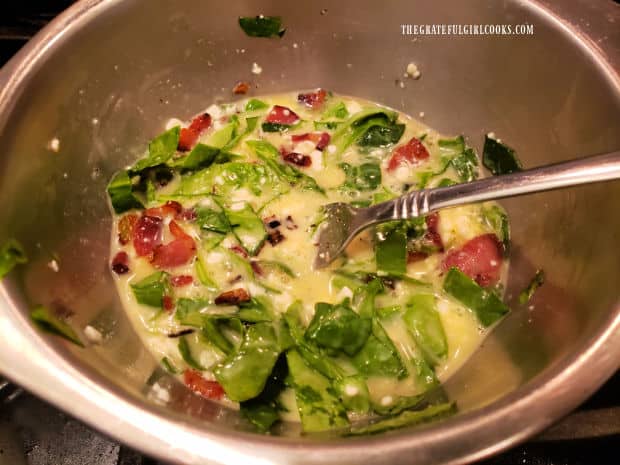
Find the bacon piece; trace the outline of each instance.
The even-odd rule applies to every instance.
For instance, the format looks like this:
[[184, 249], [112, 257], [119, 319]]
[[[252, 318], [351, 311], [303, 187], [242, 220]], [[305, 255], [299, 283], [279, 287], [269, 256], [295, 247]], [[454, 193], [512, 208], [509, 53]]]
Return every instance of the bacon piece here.
[[214, 301], [216, 305], [236, 305], [240, 303], [250, 301], [250, 296], [248, 292], [243, 288], [237, 288], [225, 292], [216, 297]]
[[243, 258], [246, 259], [248, 258], [248, 255], [246, 251], [242, 247], [238, 245], [235, 245], [229, 248], [229, 249], [237, 254]]
[[459, 249], [453, 250], [448, 253], [442, 262], [441, 267], [443, 271], [448, 271], [451, 267], [455, 267], [476, 281], [479, 285], [485, 287], [494, 284], [499, 278], [502, 261], [502, 245], [495, 234], [491, 233], [475, 237], [467, 242]]
[[171, 277], [170, 281], [172, 286], [175, 287], [182, 287], [190, 284], [193, 283], [193, 277], [189, 275], [177, 275], [179, 276], [175, 276]]
[[180, 213], [176, 215], [176, 218], [179, 219], [191, 222], [192, 221], [193, 221], [197, 218], [197, 214], [194, 208], [191, 208], [187, 209], [183, 209]]
[[275, 105], [267, 116], [265, 122], [269, 123], [273, 123], [287, 125], [293, 125], [299, 121], [299, 116], [290, 109], [286, 107], [278, 105]]
[[254, 261], [250, 261], [250, 263], [251, 267], [255, 274], [259, 276], [263, 276], [264, 272], [263, 268], [262, 268], [258, 262]]
[[439, 215], [437, 212], [430, 214], [425, 217], [425, 222], [427, 226], [427, 231], [424, 238], [432, 244], [437, 247], [440, 252], [443, 252], [444, 248], [443, 242], [440, 235], [438, 229]]
[[112, 261], [111, 267], [114, 272], [119, 275], [127, 273], [129, 270], [128, 262], [129, 258], [126, 252], [120, 250], [115, 256]]
[[211, 117], [208, 113], [204, 113], [195, 117], [192, 121], [189, 127], [181, 129], [177, 150], [182, 151], [190, 151], [196, 143], [201, 134], [211, 126]]
[[318, 89], [314, 92], [298, 94], [298, 102], [302, 103], [311, 108], [314, 109], [321, 107], [325, 101], [327, 96], [327, 92], [323, 89]]
[[269, 229], [274, 229], [280, 226], [281, 222], [277, 219], [275, 215], [271, 215], [271, 216], [264, 219], [263, 218], [263, 222]]
[[196, 246], [192, 237], [187, 234], [183, 230], [175, 221], [171, 221], [169, 226], [171, 234], [176, 238], [167, 244], [157, 247], [154, 251], [153, 258], [151, 262], [156, 268], [167, 268], [174, 267], [186, 264], [194, 255], [196, 251]]
[[413, 263], [424, 260], [428, 257], [428, 254], [424, 252], [414, 251], [410, 251], [407, 255], [407, 263]]
[[429, 158], [429, 154], [427, 150], [419, 139], [413, 137], [408, 143], [395, 148], [388, 164], [388, 171], [392, 171], [405, 164], [415, 164], [421, 161]]
[[314, 132], [312, 133], [308, 133], [293, 135], [291, 139], [293, 143], [297, 143], [305, 141], [310, 141], [314, 143], [316, 149], [322, 151], [326, 148], [329, 143], [331, 139], [329, 133], [325, 132], [318, 133]]
[[224, 391], [221, 385], [216, 381], [205, 380], [199, 371], [191, 369], [184, 370], [184, 382], [188, 387], [190, 389], [196, 393], [208, 399], [218, 400], [222, 398], [224, 394]]
[[134, 214], [127, 214], [120, 219], [118, 225], [118, 240], [121, 245], [125, 245], [129, 243], [132, 237], [134, 228], [138, 220], [138, 215]]
[[148, 216], [162, 218], [162, 219], [167, 216], [171, 216], [175, 217], [181, 214], [183, 210], [182, 206], [179, 202], [175, 201], [167, 201], [164, 205], [157, 207], [150, 208], [144, 211], [144, 214]]
[[285, 239], [285, 236], [278, 230], [276, 229], [269, 232], [268, 231], [267, 241], [273, 246], [274, 246], [281, 242]]
[[166, 311], [171, 312], [174, 308], [174, 301], [171, 296], [167, 295], [164, 295], [162, 299], [162, 303], [163, 307]]
[[311, 166], [312, 162], [312, 158], [310, 156], [299, 153], [294, 152], [290, 152], [283, 155], [283, 159], [287, 162], [301, 167], [307, 167]]
[[162, 219], [158, 217], [154, 217], [143, 215], [136, 221], [133, 231], [133, 245], [137, 255], [141, 257], [151, 255], [160, 244], [162, 239], [162, 233], [161, 229], [162, 225]]
[[232, 92], [233, 94], [237, 95], [241, 94], [245, 94], [249, 91], [250, 85], [248, 82], [240, 81], [233, 87]]

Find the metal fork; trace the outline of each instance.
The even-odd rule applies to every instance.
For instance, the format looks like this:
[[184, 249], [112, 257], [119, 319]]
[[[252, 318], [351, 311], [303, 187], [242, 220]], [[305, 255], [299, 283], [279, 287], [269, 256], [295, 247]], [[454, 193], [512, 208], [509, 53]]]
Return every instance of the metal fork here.
[[318, 236], [318, 250], [314, 265], [315, 270], [328, 265], [341, 254], [354, 237], [369, 226], [388, 221], [411, 219], [444, 208], [484, 201], [509, 197], [589, 183], [620, 179], [620, 150], [608, 153], [592, 156], [504, 175], [491, 177], [471, 182], [444, 187], [413, 191], [391, 200], [364, 208], [355, 208], [345, 203], [334, 203], [324, 206], [325, 220], [319, 227]]

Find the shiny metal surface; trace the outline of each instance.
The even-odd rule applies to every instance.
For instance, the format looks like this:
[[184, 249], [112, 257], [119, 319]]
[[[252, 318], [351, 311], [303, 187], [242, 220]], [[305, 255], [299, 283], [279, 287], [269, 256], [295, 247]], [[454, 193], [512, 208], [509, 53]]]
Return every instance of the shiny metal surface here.
[[[285, 425], [279, 436], [261, 436], [248, 432], [235, 414], [190, 394], [183, 387], [153, 371], [157, 364], [141, 345], [122, 312], [108, 272], [109, 215], [103, 188], [113, 172], [136, 158], [169, 117], [188, 118], [215, 100], [230, 100], [230, 88], [240, 79], [252, 80], [258, 94], [319, 86], [377, 101], [414, 115], [424, 110], [426, 123], [447, 134], [468, 134], [473, 144], [491, 129], [520, 153], [526, 167], [572, 159], [579, 154], [609, 152], [620, 146], [620, 27], [620, 13], [613, 3], [506, 1], [474, 0], [459, 2], [351, 0], [329, 3], [327, 15], [313, 2], [268, 1], [258, 11], [255, 1], [228, 1], [225, 14], [220, 2], [192, 1], [82, 0], [42, 31], [0, 74], [0, 202], [0, 239], [16, 236], [26, 245], [32, 261], [3, 281], [0, 296], [0, 373], [122, 442], [170, 462], [188, 464], [363, 464], [462, 463], [500, 451], [544, 428], [579, 404], [618, 368], [620, 357], [620, 303], [618, 297], [620, 216], [614, 214], [620, 194], [619, 182], [575, 188], [507, 200], [504, 204], [512, 218], [514, 247], [507, 296], [513, 311], [462, 370], [445, 387], [460, 406], [459, 415], [441, 422], [363, 439], [299, 436], [294, 425]], [[70, 314], [75, 329], [91, 324], [105, 334], [104, 343], [82, 350], [36, 332], [26, 317], [29, 307], [38, 302]], [[401, 23], [533, 23], [535, 35], [519, 37], [411, 37], [399, 35]], [[237, 15], [280, 14], [289, 28], [281, 42], [246, 38], [236, 26]], [[515, 297], [539, 266], [549, 278], [529, 307], [519, 306]], [[411, 60], [419, 66], [423, 77], [402, 87], [393, 85]], [[171, 401], [161, 406], [149, 386], [154, 382], [171, 387]], [[263, 66], [260, 76], [250, 73], [253, 61]], [[47, 148], [52, 139], [59, 139], [58, 153]], [[57, 259], [58, 273], [47, 264]]]
[[572, 187], [583, 184], [620, 179], [620, 151], [608, 153], [531, 169], [507, 175], [491, 177], [467, 183], [440, 188], [416, 190], [390, 200], [364, 208], [356, 208], [344, 203], [329, 204], [325, 206], [325, 220], [320, 227], [317, 241], [318, 247], [314, 265], [317, 269], [325, 267], [341, 254], [354, 237], [369, 226], [390, 221], [412, 219], [443, 208], [546, 191], [566, 187]]

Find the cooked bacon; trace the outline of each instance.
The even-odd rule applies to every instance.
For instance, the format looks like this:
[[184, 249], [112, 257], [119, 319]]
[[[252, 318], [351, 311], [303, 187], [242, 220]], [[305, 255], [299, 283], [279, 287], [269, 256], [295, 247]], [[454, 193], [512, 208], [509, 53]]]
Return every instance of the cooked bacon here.
[[237, 95], [241, 94], [245, 94], [249, 91], [250, 85], [248, 82], [240, 81], [233, 87], [232, 92], [233, 94]]
[[201, 134], [211, 126], [211, 117], [208, 113], [204, 113], [195, 117], [192, 121], [189, 127], [181, 129], [177, 150], [182, 151], [187, 151], [191, 150], [198, 140]]
[[268, 231], [267, 241], [273, 246], [277, 245], [279, 243], [285, 239], [285, 236], [278, 230], [276, 229], [269, 232]]
[[187, 335], [195, 333], [195, 329], [187, 328], [188, 329], [183, 329], [176, 332], [167, 334], [168, 339], [169, 338], [178, 338]]
[[271, 216], [264, 219], [263, 218], [263, 222], [269, 229], [274, 229], [280, 226], [281, 222], [277, 219], [275, 215], [271, 215]]
[[494, 284], [499, 278], [502, 261], [502, 245], [495, 234], [489, 233], [474, 238], [465, 243], [461, 248], [450, 251], [444, 259], [441, 265], [442, 270], [446, 271], [453, 267], [455, 267], [473, 279], [481, 286], [485, 287]]
[[407, 255], [407, 263], [413, 263], [426, 259], [428, 256], [428, 254], [424, 252], [414, 251], [410, 251]]
[[298, 97], [298, 102], [302, 103], [311, 108], [314, 109], [318, 108], [323, 105], [327, 96], [327, 92], [323, 89], [318, 89], [315, 92], [299, 94]]
[[162, 219], [158, 217], [152, 217], [147, 215], [143, 215], [136, 221], [133, 231], [133, 245], [137, 255], [141, 257], [151, 255], [160, 244], [162, 239], [162, 233], [161, 229], [162, 225]]
[[256, 275], [261, 276], [264, 274], [264, 270], [263, 269], [258, 262], [253, 260], [250, 263], [252, 269]]
[[156, 207], [150, 208], [144, 211], [144, 214], [148, 216], [162, 218], [162, 219], [167, 216], [171, 216], [175, 217], [179, 215], [183, 212], [183, 207], [179, 202], [175, 201], [168, 201], [163, 205]]
[[188, 387], [190, 389], [196, 393], [208, 399], [218, 400], [222, 398], [224, 394], [224, 391], [221, 385], [216, 381], [205, 380], [199, 371], [191, 369], [187, 369], [184, 373], [184, 382]]
[[243, 258], [246, 259], [248, 258], [248, 255], [245, 249], [239, 245], [235, 245], [230, 247], [230, 250], [234, 252]]
[[264, 121], [268, 123], [273, 123], [287, 125], [293, 125], [299, 121], [299, 116], [290, 109], [286, 107], [278, 105], [275, 105], [271, 110]]
[[306, 167], [311, 166], [312, 162], [312, 158], [310, 156], [299, 153], [293, 152], [283, 154], [283, 158], [285, 161], [300, 167]]
[[182, 287], [190, 284], [193, 283], [193, 277], [189, 275], [177, 275], [179, 276], [175, 276], [171, 277], [170, 281], [172, 286], [175, 287]]
[[112, 261], [111, 267], [114, 272], [119, 275], [127, 273], [129, 270], [128, 262], [129, 258], [126, 252], [120, 250], [115, 256]]
[[329, 133], [325, 132], [318, 133], [314, 132], [312, 133], [308, 133], [293, 135], [291, 139], [293, 143], [297, 143], [305, 141], [310, 141], [314, 143], [316, 149], [322, 151], [326, 148], [329, 143], [331, 139]]
[[444, 248], [443, 242], [439, 233], [438, 228], [439, 218], [439, 214], [435, 212], [435, 213], [430, 214], [425, 217], [425, 222], [427, 226], [427, 231], [424, 238], [432, 244], [437, 247], [440, 252], [443, 252]]
[[171, 221], [169, 226], [171, 234], [176, 238], [166, 245], [161, 245], [154, 250], [153, 258], [151, 262], [156, 268], [170, 268], [186, 264], [194, 255], [196, 251], [196, 245], [194, 239], [185, 232], [175, 221]]
[[294, 230], [298, 228], [298, 227], [293, 220], [291, 215], [288, 215], [285, 219], [285, 224], [286, 228], [290, 230]]
[[225, 292], [216, 297], [214, 301], [216, 305], [236, 305], [240, 303], [250, 301], [250, 296], [248, 292], [243, 288], [237, 288]]
[[388, 171], [392, 171], [403, 165], [409, 164], [412, 165], [429, 158], [429, 154], [427, 150], [419, 139], [413, 137], [408, 143], [395, 148], [388, 164]]
[[163, 307], [166, 311], [171, 312], [174, 308], [174, 301], [171, 296], [167, 295], [164, 295], [162, 299], [162, 303]]
[[134, 214], [127, 214], [120, 219], [118, 225], [118, 240], [121, 245], [125, 245], [129, 243], [132, 237], [133, 232], [135, 225], [138, 220], [138, 215]]

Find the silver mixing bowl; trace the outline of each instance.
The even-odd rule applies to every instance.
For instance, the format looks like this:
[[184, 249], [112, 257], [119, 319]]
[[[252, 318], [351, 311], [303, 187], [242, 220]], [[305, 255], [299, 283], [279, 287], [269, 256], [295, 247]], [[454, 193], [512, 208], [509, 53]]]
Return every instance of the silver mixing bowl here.
[[[461, 413], [440, 422], [366, 438], [300, 436], [296, 425], [284, 425], [278, 436], [252, 434], [236, 414], [197, 397], [155, 370], [157, 363], [145, 350], [122, 312], [108, 269], [110, 221], [104, 188], [112, 173], [137, 158], [169, 117], [188, 118], [214, 101], [231, 99], [230, 90], [237, 80], [251, 80], [254, 94], [317, 87], [376, 100], [414, 115], [425, 111], [425, 122], [447, 134], [465, 133], [478, 148], [484, 132], [493, 131], [517, 149], [526, 167], [620, 148], [620, 13], [613, 1], [552, 2], [471, 0], [458, 2], [350, 0], [335, 2], [245, 1], [81, 0], [43, 30], [0, 73], [0, 205], [0, 240], [13, 235], [24, 243], [32, 260], [3, 280], [0, 298], [0, 373], [107, 434], [142, 451], [177, 464], [399, 464], [460, 463], [490, 455], [536, 433], [578, 405], [618, 368], [620, 361], [620, 303], [619, 298], [620, 182], [595, 185], [505, 201], [513, 225], [513, 263], [507, 293], [513, 310], [470, 361], [446, 384]], [[104, 343], [80, 349], [38, 332], [27, 319], [28, 309], [39, 302], [70, 314], [72, 323], [78, 329], [90, 324], [105, 333]], [[534, 35], [513, 37], [402, 36], [400, 24], [534, 24]], [[246, 38], [235, 22], [238, 16], [258, 13], [282, 15], [289, 30], [281, 41]], [[538, 267], [549, 277], [530, 307], [517, 305], [515, 297]], [[421, 79], [396, 86], [410, 60], [420, 66]], [[153, 395], [152, 383], [171, 387], [169, 403]], [[253, 61], [264, 68], [261, 75], [250, 74]], [[58, 153], [47, 146], [54, 137], [60, 141]], [[56, 273], [48, 264], [55, 257], [60, 267]]]

